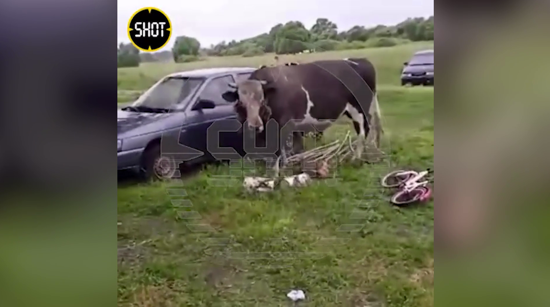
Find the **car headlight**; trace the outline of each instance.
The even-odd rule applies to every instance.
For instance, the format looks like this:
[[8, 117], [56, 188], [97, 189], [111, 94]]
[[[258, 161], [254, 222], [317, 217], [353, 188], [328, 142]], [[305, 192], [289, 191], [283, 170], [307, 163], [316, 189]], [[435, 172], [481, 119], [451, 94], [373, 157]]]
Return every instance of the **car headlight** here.
[[428, 72], [425, 74], [430, 75], [434, 75], [434, 72]]
[[118, 139], [117, 142], [117, 152], [121, 151], [122, 149], [122, 140]]

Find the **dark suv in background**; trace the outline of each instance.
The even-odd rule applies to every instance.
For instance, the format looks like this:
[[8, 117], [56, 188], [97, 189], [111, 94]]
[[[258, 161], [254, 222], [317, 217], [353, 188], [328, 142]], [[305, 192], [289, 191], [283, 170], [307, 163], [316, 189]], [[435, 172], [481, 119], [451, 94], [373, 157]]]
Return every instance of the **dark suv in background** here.
[[434, 85], [434, 50], [424, 50], [415, 53], [409, 62], [405, 62], [403, 70], [401, 76], [401, 84], [404, 85], [410, 84], [414, 86], [417, 85]]

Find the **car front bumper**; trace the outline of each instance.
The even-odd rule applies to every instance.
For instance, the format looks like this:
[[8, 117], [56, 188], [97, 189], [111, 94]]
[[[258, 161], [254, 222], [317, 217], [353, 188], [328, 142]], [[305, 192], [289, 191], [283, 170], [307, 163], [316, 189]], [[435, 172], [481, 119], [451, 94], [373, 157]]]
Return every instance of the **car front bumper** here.
[[139, 148], [141, 149], [137, 149], [126, 151], [122, 151], [117, 153], [117, 169], [119, 170], [134, 169], [139, 169], [141, 157], [143, 152], [143, 148]]
[[415, 85], [423, 84], [426, 85], [433, 85], [434, 83], [434, 75], [423, 75], [421, 76], [403, 76], [401, 77], [401, 81], [402, 85], [408, 84], [409, 83]]

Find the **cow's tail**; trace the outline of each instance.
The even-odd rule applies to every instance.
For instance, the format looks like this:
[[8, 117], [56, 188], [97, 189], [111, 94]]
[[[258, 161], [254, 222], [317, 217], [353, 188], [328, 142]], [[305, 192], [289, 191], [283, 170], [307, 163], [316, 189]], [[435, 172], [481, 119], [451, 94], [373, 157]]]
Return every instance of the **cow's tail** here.
[[369, 112], [371, 116], [372, 122], [372, 126], [370, 127], [374, 130], [375, 136], [375, 143], [377, 148], [380, 148], [380, 143], [381, 135], [385, 133], [384, 132], [382, 125], [381, 118], [381, 113], [379, 104], [378, 100], [378, 96], [376, 92], [373, 94], [372, 103], [371, 101]]

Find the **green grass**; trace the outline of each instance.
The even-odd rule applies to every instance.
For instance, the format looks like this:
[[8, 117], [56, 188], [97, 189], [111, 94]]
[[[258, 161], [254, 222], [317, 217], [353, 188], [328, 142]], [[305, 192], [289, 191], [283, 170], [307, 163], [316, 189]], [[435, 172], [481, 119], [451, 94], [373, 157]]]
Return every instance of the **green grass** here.
[[[402, 209], [391, 206], [388, 201], [391, 192], [380, 188], [379, 178], [391, 169], [406, 167], [419, 169], [433, 166], [434, 101], [432, 88], [403, 88], [395, 85], [401, 65], [413, 51], [427, 46], [410, 46], [309, 55], [307, 60], [323, 57], [341, 58], [362, 55], [371, 57], [379, 69], [382, 82], [379, 97], [386, 133], [382, 149], [389, 154], [388, 160], [379, 164], [340, 167], [335, 181], [315, 181], [311, 186], [299, 189], [288, 189], [260, 195], [250, 195], [243, 191], [240, 171], [225, 167], [212, 167], [183, 182], [144, 184], [118, 187], [119, 305], [131, 306], [288, 306], [287, 292], [294, 288], [304, 289], [307, 299], [304, 306], [433, 306], [433, 234], [434, 216], [433, 203]], [[158, 76], [182, 68], [190, 69], [191, 65], [257, 65], [255, 58], [228, 58], [178, 65], [119, 70], [121, 89], [143, 89], [149, 84], [140, 76]], [[329, 140], [341, 137], [353, 127], [344, 121], [329, 129], [325, 137]], [[178, 198], [174, 193], [183, 191], [185, 195]]]

